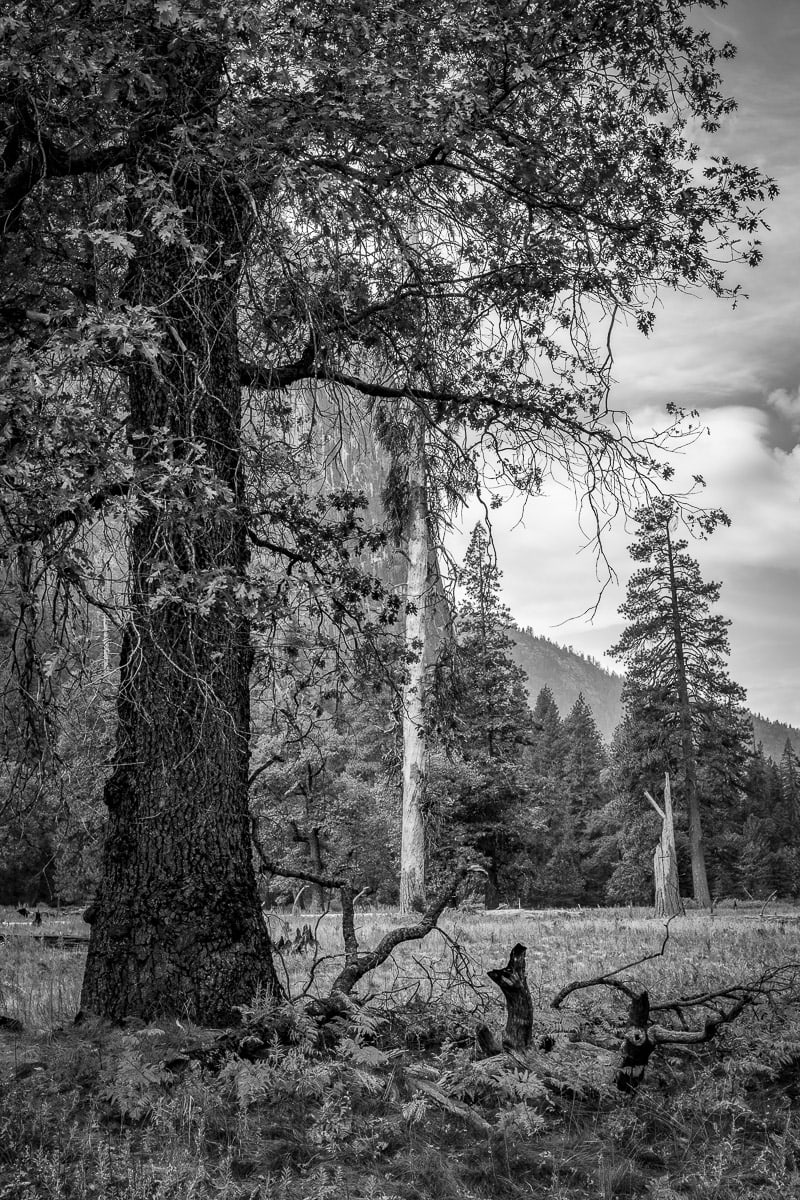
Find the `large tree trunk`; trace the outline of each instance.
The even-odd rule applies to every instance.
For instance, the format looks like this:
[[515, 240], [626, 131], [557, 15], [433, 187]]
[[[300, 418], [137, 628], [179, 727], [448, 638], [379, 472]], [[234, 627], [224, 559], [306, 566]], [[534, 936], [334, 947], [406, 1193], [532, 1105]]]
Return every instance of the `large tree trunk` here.
[[[158, 309], [168, 335], [156, 368], [143, 358], [129, 371], [130, 429], [136, 491], [143, 498], [130, 535], [130, 614], [121, 653], [116, 759], [105, 790], [108, 819], [102, 878], [92, 915], [92, 930], [81, 1001], [82, 1009], [114, 1019], [179, 1013], [203, 1024], [231, 1020], [234, 1006], [251, 1002], [258, 988], [280, 994], [257, 894], [248, 821], [249, 683], [251, 656], [248, 619], [234, 592], [246, 573], [248, 557], [242, 476], [236, 311], [237, 289], [246, 207], [233, 179], [210, 173], [198, 161], [172, 181], [191, 246], [161, 240], [143, 209], [130, 212], [139, 236], [127, 287], [128, 299]], [[187, 111], [203, 109], [199, 101], [218, 95], [221, 65], [200, 46], [184, 53], [181, 81], [195, 80]], [[169, 164], [152, 156], [144, 169], [162, 173], [164, 179]]]
[[672, 545], [668, 523], [666, 531], [670, 582], [671, 601], [677, 670], [677, 683], [681, 740], [681, 749], [689, 824], [689, 843], [694, 899], [701, 907], [710, 907], [711, 900], [707, 876], [698, 790], [696, 756], [693, 736], [685, 657], [679, 607]]
[[423, 811], [427, 765], [427, 750], [425, 736], [425, 692], [428, 597], [429, 549], [424, 420], [415, 417], [409, 435], [407, 534], [406, 540], [407, 576], [406, 601], [410, 607], [406, 615], [407, 676], [403, 694], [403, 789], [401, 830], [400, 907], [402, 913], [425, 909], [425, 837]]

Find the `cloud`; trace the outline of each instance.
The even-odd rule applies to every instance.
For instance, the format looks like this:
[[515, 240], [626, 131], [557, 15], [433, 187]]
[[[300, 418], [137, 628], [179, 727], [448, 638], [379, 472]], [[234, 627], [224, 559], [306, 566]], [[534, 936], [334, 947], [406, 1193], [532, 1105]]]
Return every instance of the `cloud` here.
[[[731, 0], [724, 14], [732, 29], [716, 27], [716, 41], [731, 36], [741, 49], [736, 60], [723, 63], [724, 87], [740, 104], [714, 139], [714, 150], [776, 176], [782, 192], [763, 214], [771, 229], [762, 231], [764, 260], [756, 271], [734, 266], [731, 281], [740, 283], [749, 297], [736, 307], [712, 297], [662, 292], [654, 333], [645, 339], [634, 328], [619, 328], [615, 343], [613, 405], [632, 414], [641, 433], [664, 426], [667, 401], [698, 410], [710, 429], [675, 459], [680, 484], [697, 472], [707, 480], [703, 503], [728, 511], [733, 525], [693, 548], [706, 578], [723, 581], [720, 611], [731, 618], [731, 674], [748, 689], [748, 704], [770, 716], [800, 725], [800, 638], [796, 635], [800, 578], [800, 337], [798, 198], [800, 194], [800, 124], [797, 120], [797, 63], [800, 52], [800, 15], [797, 0]], [[617, 519], [604, 537], [607, 554], [620, 576], [620, 585], [607, 587], [594, 618], [562, 623], [595, 603], [601, 587], [590, 551], [579, 552], [582, 543], [573, 493], [549, 484], [546, 495], [529, 503], [524, 525], [517, 525], [520, 506], [509, 503], [493, 516], [505, 597], [517, 620], [548, 636], [600, 657], [622, 628], [617, 612], [632, 565], [627, 552], [633, 532]], [[470, 527], [483, 513], [473, 508], [464, 516], [465, 535], [455, 553], [462, 555]], [[706, 13], [704, 20], [717, 25], [719, 13]]]
[[767, 404], [790, 424], [793, 429], [800, 431], [800, 384], [792, 392], [784, 388], [778, 388], [768, 394], [767, 399]]
[[[719, 528], [710, 539], [689, 546], [706, 578], [723, 582], [719, 611], [731, 619], [731, 675], [747, 689], [749, 706], [774, 718], [800, 724], [800, 641], [797, 637], [797, 598], [800, 594], [800, 447], [787, 452], [769, 444], [770, 417], [763, 411], [747, 405], [728, 405], [706, 413], [711, 432], [684, 449], [676, 461], [679, 485], [698, 472], [708, 480], [701, 501], [711, 507], [721, 507], [731, 516], [731, 528]], [[570, 644], [618, 669], [604, 654], [623, 628], [617, 612], [633, 565], [626, 550], [634, 538], [630, 524], [617, 517], [604, 536], [604, 549], [620, 578], [600, 595], [603, 577], [580, 531], [574, 494], [567, 488], [549, 484], [544, 495], [529, 502], [523, 518], [519, 502], [510, 502], [492, 514], [499, 568], [504, 572], [503, 595], [517, 621], [563, 644]], [[456, 557], [463, 557], [471, 527], [484, 513], [472, 506], [463, 517], [463, 534], [450, 542]], [[640, 430], [656, 425], [661, 410], [655, 405], [636, 414]], [[599, 601], [594, 618], [579, 615]]]

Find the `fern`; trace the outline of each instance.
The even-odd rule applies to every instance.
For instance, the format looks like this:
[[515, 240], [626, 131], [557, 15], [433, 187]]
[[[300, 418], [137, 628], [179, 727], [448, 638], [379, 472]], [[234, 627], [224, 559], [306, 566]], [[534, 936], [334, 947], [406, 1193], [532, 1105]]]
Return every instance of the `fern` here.
[[380, 1067], [389, 1062], [392, 1055], [374, 1046], [362, 1044], [353, 1038], [343, 1038], [339, 1045], [339, 1053], [356, 1065], [374, 1067]]
[[139, 1034], [124, 1034], [121, 1041], [121, 1052], [110, 1076], [100, 1090], [101, 1098], [113, 1107], [124, 1120], [140, 1121], [152, 1112], [166, 1089], [174, 1085], [174, 1076], [162, 1064], [146, 1062], [142, 1053]]

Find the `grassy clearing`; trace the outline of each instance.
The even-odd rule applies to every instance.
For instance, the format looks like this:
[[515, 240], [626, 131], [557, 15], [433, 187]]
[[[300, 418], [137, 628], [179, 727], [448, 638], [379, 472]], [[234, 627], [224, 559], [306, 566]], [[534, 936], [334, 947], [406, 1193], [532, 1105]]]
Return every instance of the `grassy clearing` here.
[[[406, 945], [361, 988], [370, 1001], [333, 1053], [315, 1049], [298, 1019], [292, 1047], [278, 1047], [257, 1063], [230, 1057], [215, 1071], [180, 1058], [188, 1036], [209, 1040], [214, 1036], [173, 1022], [111, 1030], [93, 1023], [74, 1028], [84, 951], [34, 942], [34, 932], [87, 932], [77, 919], [1, 925], [0, 1011], [23, 1026], [0, 1034], [0, 1199], [111, 1197], [142, 1200], [208, 1196], [256, 1200], [462, 1200], [532, 1196], [561, 1200], [639, 1196], [662, 1200], [800, 1197], [800, 996], [743, 1016], [714, 1043], [654, 1057], [643, 1089], [628, 1099], [609, 1086], [614, 1054], [587, 1043], [590, 1037], [612, 1044], [624, 1023], [623, 999], [604, 989], [575, 993], [560, 1014], [549, 1009], [549, 1000], [564, 984], [639, 958], [662, 945], [663, 925], [637, 909], [558, 913], [451, 914], [425, 942]], [[800, 960], [798, 912], [754, 908], [693, 914], [672, 923], [665, 955], [626, 971], [625, 978], [650, 989], [654, 1001], [749, 979], [783, 962]], [[538, 1004], [537, 1032], [552, 1035], [555, 1045], [520, 1064], [506, 1058], [475, 1062], [471, 1040], [477, 1022], [503, 1025], [499, 995], [485, 977], [486, 969], [503, 963], [516, 940], [527, 944], [530, 987]], [[326, 991], [342, 953], [337, 917], [330, 913], [317, 922], [317, 955], [284, 954], [285, 977], [292, 995]], [[381, 912], [359, 915], [359, 936], [366, 947], [399, 922], [397, 915]], [[276, 937], [311, 919], [270, 917]]]

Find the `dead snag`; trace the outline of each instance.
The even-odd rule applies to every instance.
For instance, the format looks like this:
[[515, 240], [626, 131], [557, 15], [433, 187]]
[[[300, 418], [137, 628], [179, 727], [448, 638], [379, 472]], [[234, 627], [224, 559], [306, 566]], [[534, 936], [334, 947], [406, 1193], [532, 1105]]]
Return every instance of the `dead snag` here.
[[677, 857], [674, 833], [674, 821], [671, 797], [670, 778], [668, 772], [665, 776], [663, 811], [648, 790], [644, 793], [647, 799], [661, 819], [662, 825], [660, 840], [654, 852], [655, 915], [671, 917], [684, 914], [684, 906], [680, 896], [678, 878]]
[[636, 1091], [643, 1078], [649, 1058], [657, 1046], [684, 1045], [696, 1045], [711, 1041], [723, 1026], [733, 1021], [758, 998], [759, 992], [744, 991], [733, 1006], [706, 1020], [702, 1030], [677, 1030], [650, 1024], [650, 1006], [648, 993], [644, 991], [632, 1001], [629, 1016], [629, 1026], [624, 1035], [621, 1061], [616, 1076], [616, 1084], [620, 1091], [630, 1094]]
[[650, 1006], [648, 991], [644, 990], [632, 999], [629, 1012], [628, 1025], [622, 1042], [620, 1063], [615, 1080], [618, 1089], [627, 1094], [635, 1092], [643, 1078], [647, 1064], [655, 1046], [648, 1033]]
[[511, 951], [508, 963], [505, 967], [488, 971], [489, 978], [500, 988], [505, 998], [507, 1009], [507, 1020], [503, 1038], [503, 1050], [523, 1051], [530, 1045], [533, 1021], [533, 1007], [526, 974], [526, 947], [518, 942]]

